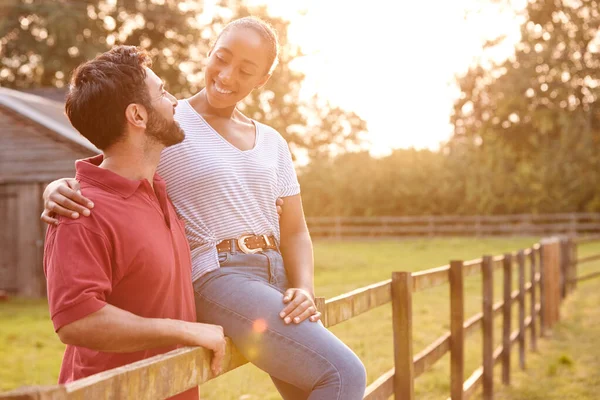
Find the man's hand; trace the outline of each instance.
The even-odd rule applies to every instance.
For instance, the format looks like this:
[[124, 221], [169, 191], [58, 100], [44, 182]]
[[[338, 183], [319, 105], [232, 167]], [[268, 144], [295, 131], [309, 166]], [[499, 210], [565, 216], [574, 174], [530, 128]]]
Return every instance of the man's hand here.
[[222, 326], [199, 323], [189, 323], [189, 340], [187, 345], [204, 347], [213, 351], [213, 356], [211, 364], [211, 370], [215, 376], [221, 372], [223, 365], [222, 365], [225, 354], [226, 342]]
[[63, 178], [52, 182], [44, 189], [43, 198], [44, 210], [40, 217], [42, 221], [48, 224], [53, 224], [58, 225], [58, 221], [55, 217], [59, 215], [76, 219], [81, 215], [90, 216], [90, 209], [95, 206], [90, 200], [81, 195], [79, 182], [72, 178]]
[[320, 319], [321, 313], [318, 311], [313, 298], [308, 291], [298, 288], [290, 288], [285, 293], [283, 299], [283, 303], [287, 305], [280, 314], [280, 316], [286, 324], [293, 322], [297, 324], [308, 318], [312, 322], [316, 322]]

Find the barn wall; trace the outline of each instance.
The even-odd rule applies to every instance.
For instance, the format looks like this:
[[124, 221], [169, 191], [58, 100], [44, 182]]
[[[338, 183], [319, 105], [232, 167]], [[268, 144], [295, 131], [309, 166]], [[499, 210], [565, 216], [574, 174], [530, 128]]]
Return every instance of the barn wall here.
[[85, 150], [65, 139], [61, 140], [58, 136], [45, 128], [7, 108], [0, 106], [0, 182], [49, 182], [59, 177], [75, 176], [74, 160], [92, 156], [92, 152]]

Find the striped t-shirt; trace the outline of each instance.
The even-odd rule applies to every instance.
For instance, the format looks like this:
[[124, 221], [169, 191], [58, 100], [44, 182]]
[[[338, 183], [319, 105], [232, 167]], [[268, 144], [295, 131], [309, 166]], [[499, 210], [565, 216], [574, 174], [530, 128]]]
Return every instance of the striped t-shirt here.
[[223, 138], [193, 108], [187, 100], [180, 100], [176, 109], [175, 119], [186, 133], [183, 143], [166, 148], [162, 153], [157, 173], [166, 181], [168, 194], [181, 218], [185, 221], [187, 237], [191, 248], [192, 266], [192, 281], [204, 274], [219, 267], [216, 244], [225, 239], [237, 238], [245, 234], [273, 234], [279, 244], [280, 237], [279, 220], [275, 203], [277, 198], [291, 196], [301, 192], [287, 143], [277, 131], [266, 125], [253, 121], [256, 128], [255, 147], [243, 152]]

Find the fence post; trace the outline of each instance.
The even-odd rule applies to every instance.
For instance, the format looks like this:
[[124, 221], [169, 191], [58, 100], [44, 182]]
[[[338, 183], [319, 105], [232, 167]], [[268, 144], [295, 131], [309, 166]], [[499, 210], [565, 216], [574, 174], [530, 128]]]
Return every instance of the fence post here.
[[449, 278], [450, 288], [450, 328], [451, 332], [450, 343], [451, 373], [451, 400], [463, 400], [464, 368], [464, 302], [463, 261], [451, 261], [450, 266]]
[[576, 214], [577, 213], [571, 213], [570, 218], [570, 235], [571, 237], [575, 237], [577, 234], [577, 226], [578, 218]]
[[533, 351], [537, 351], [537, 330], [536, 323], [537, 325], [536, 296], [536, 292], [539, 286], [536, 282], [536, 249], [532, 247], [530, 257], [530, 272], [532, 289], [531, 294], [530, 301], [531, 327], [530, 325], [531, 333], [531, 348]]
[[504, 300], [503, 309], [503, 337], [502, 341], [503, 345], [502, 349], [502, 383], [506, 385], [510, 385], [510, 360], [511, 342], [510, 338], [511, 334], [511, 294], [512, 272], [512, 255], [508, 253], [504, 255], [503, 264], [504, 279], [503, 296]]
[[525, 369], [525, 337], [526, 333], [525, 326], [525, 255], [523, 250], [520, 250], [517, 255], [518, 269], [519, 295], [518, 299], [519, 307], [519, 340], [518, 338], [519, 346], [519, 365], [521, 369]]
[[342, 221], [340, 216], [336, 216], [335, 219], [335, 236], [337, 240], [340, 240], [342, 237]]
[[547, 328], [548, 324], [546, 317], [546, 291], [544, 287], [545, 277], [545, 270], [544, 266], [546, 262], [544, 258], [543, 244], [540, 242], [539, 255], [539, 269], [540, 279], [539, 283], [540, 305], [539, 319], [540, 333], [539, 331], [540, 337], [545, 336], [545, 332]]
[[572, 243], [572, 251], [571, 255], [572, 265], [572, 275], [574, 279], [572, 283], [572, 290], [575, 290], [577, 287], [577, 272], [578, 266], [577, 262], [578, 258], [578, 245], [574, 240]]
[[431, 238], [435, 236], [435, 225], [434, 218], [433, 216], [429, 216], [428, 219], [428, 237], [430, 237]]
[[315, 304], [317, 308], [317, 309], [321, 314], [321, 321], [325, 327], [328, 327], [328, 323], [326, 310], [326, 306], [325, 301], [326, 301], [325, 297], [315, 297]]
[[544, 329], [551, 328], [559, 319], [560, 293], [560, 243], [557, 238], [546, 239], [541, 241], [541, 252], [543, 256], [543, 264], [541, 269], [543, 270], [543, 283], [542, 287], [544, 311]]
[[482, 262], [482, 271], [483, 323], [482, 330], [483, 352], [483, 400], [493, 400], [493, 370], [494, 362], [493, 357], [494, 347], [493, 310], [493, 260], [491, 256], [484, 256]]
[[412, 277], [410, 272], [393, 272], [391, 289], [392, 293], [393, 334], [394, 338], [394, 362], [395, 366], [394, 383], [394, 395], [396, 399], [409, 400], [414, 400], [414, 370], [412, 348]]
[[569, 273], [567, 257], [568, 257], [568, 245], [567, 240], [563, 238], [559, 242], [559, 252], [560, 274], [560, 298], [561, 302], [565, 297], [566, 299]]
[[569, 238], [567, 241], [567, 256], [568, 278], [567, 293], [569, 294], [573, 292], [575, 288], [576, 276], [576, 261], [575, 252], [576, 246], [575, 242], [573, 238]]

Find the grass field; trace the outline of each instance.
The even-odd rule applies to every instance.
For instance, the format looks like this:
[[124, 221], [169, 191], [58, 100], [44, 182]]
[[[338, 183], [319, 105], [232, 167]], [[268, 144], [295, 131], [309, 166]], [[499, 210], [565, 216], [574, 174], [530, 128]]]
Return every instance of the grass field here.
[[539, 400], [594, 400], [600, 397], [600, 338], [600, 290], [600, 278], [579, 283], [579, 287], [575, 293], [567, 299], [562, 308], [561, 322], [555, 326], [549, 338], [540, 342], [538, 353], [528, 355], [526, 370], [521, 372], [515, 365], [510, 387], [502, 387], [498, 384], [495, 400], [512, 400], [516, 399]]
[[[496, 254], [528, 247], [536, 242], [536, 238], [515, 238], [511, 239], [446, 239], [391, 241], [355, 241], [349, 242], [319, 241], [315, 243], [316, 274], [315, 278], [317, 295], [329, 298], [354, 289], [389, 278], [392, 271], [417, 271], [445, 264], [451, 259], [473, 259], [485, 254]], [[64, 347], [55, 336], [49, 319], [45, 302], [13, 299], [8, 303], [0, 303], [0, 360], [0, 390], [6, 390], [26, 384], [53, 384], [56, 380]], [[391, 306], [385, 305], [332, 328], [333, 332], [352, 348], [364, 362], [370, 383], [393, 366], [391, 327]], [[208, 400], [240, 400], [279, 399], [268, 376], [251, 365], [246, 365], [202, 386], [201, 390], [202, 398]], [[444, 285], [415, 295], [413, 301], [415, 354], [449, 329], [448, 285]], [[428, 372], [417, 380], [415, 385], [416, 395], [418, 399], [441, 399], [449, 396], [449, 361], [447, 355]], [[466, 317], [481, 311], [481, 295], [480, 276], [466, 278], [465, 289], [467, 294]], [[466, 350], [466, 377], [481, 363], [481, 345], [478, 334], [468, 338]], [[579, 255], [600, 253], [600, 244], [583, 246]], [[495, 276], [495, 299], [500, 300], [501, 273]], [[545, 397], [517, 397], [519, 399], [540, 399]], [[495, 337], [498, 345], [501, 339], [498, 332]], [[502, 322], [498, 318], [495, 322], [498, 329]], [[585, 268], [600, 269], [599, 264]], [[561, 372], [561, 364], [555, 368]]]

